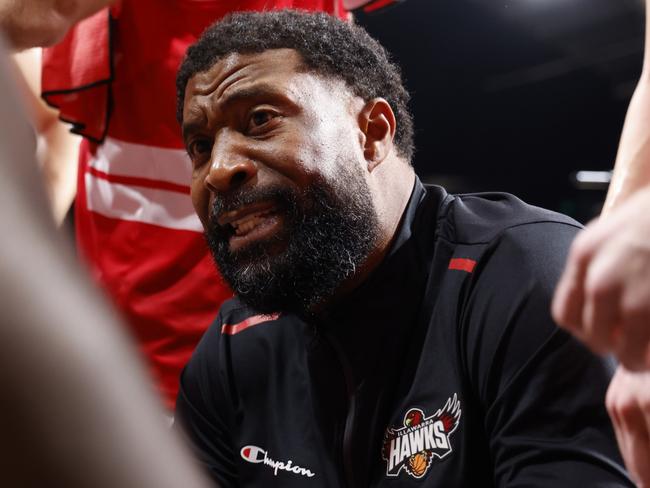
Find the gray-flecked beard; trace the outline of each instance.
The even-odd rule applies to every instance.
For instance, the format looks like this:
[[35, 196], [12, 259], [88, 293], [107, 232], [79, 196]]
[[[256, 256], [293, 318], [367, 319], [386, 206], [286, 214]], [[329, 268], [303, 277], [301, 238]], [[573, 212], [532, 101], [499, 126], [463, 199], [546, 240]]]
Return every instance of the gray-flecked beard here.
[[[285, 187], [278, 187], [242, 192], [216, 199], [206, 235], [207, 242], [222, 276], [244, 303], [261, 313], [291, 312], [308, 317], [329, 300], [342, 283], [352, 277], [376, 244], [378, 236], [378, 220], [367, 184], [358, 170], [352, 169], [341, 173], [334, 185], [321, 180], [299, 193]], [[283, 230], [270, 239], [256, 242], [234, 253], [230, 251], [228, 241], [233, 231], [217, 225], [216, 216], [221, 212], [260, 201], [273, 201], [283, 216]], [[277, 251], [283, 245], [283, 250]]]

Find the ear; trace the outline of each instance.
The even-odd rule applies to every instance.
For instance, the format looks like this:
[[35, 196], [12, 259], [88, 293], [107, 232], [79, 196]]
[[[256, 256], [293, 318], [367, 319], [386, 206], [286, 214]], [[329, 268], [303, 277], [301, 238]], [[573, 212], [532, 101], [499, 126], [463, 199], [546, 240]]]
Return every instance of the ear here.
[[359, 126], [364, 136], [363, 144], [364, 156], [368, 165], [368, 171], [372, 172], [377, 166], [383, 162], [393, 149], [393, 142], [396, 126], [395, 116], [392, 109], [387, 101], [382, 98], [376, 98], [367, 102], [359, 114]]

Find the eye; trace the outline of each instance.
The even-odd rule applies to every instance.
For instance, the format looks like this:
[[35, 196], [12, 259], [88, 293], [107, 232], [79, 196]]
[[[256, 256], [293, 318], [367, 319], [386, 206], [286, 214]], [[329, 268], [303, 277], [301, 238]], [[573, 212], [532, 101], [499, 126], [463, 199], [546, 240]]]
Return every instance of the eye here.
[[191, 140], [188, 146], [188, 152], [192, 160], [200, 159], [210, 153], [212, 149], [212, 143], [210, 140], [203, 138]]
[[248, 127], [249, 131], [254, 132], [265, 126], [267, 124], [272, 120], [278, 116], [276, 113], [269, 110], [263, 110], [261, 109], [253, 111], [250, 115], [248, 123]]

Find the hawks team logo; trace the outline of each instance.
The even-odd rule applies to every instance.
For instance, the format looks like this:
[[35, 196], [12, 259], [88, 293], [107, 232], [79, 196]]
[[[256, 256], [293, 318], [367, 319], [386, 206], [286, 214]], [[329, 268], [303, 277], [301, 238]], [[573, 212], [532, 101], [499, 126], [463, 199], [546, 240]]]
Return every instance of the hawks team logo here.
[[414, 478], [420, 479], [427, 473], [435, 457], [442, 459], [452, 451], [450, 436], [458, 427], [461, 414], [460, 402], [455, 393], [453, 398], [449, 398], [444, 406], [429, 417], [425, 417], [424, 412], [418, 408], [412, 408], [405, 415], [402, 428], [388, 428], [385, 433], [382, 453], [382, 457], [387, 463], [387, 476], [396, 477], [403, 470]]

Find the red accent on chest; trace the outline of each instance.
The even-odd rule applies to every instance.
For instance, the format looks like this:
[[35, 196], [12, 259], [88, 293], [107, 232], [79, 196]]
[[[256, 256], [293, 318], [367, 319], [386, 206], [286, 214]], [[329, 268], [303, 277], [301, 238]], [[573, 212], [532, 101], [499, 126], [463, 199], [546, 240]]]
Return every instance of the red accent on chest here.
[[467, 272], [472, 273], [476, 265], [476, 261], [471, 259], [463, 258], [452, 258], [449, 263], [448, 269], [453, 270], [458, 270]]

